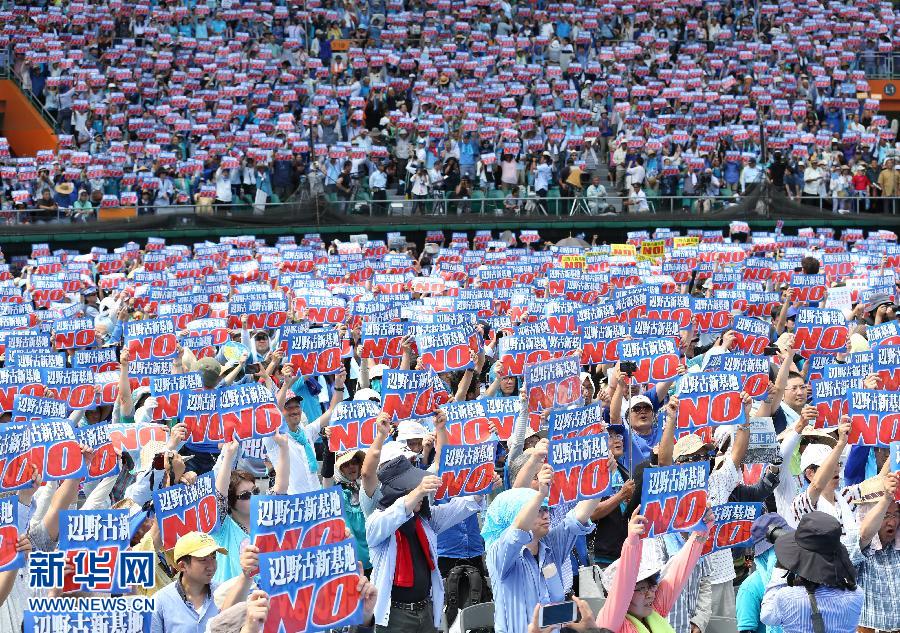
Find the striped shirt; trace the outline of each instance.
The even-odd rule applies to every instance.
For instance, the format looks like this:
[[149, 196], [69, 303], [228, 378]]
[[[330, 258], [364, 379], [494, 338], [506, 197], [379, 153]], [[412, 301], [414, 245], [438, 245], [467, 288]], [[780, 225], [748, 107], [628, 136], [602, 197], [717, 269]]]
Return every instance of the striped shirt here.
[[524, 633], [527, 629], [536, 603], [548, 604], [565, 600], [565, 592], [560, 572], [563, 562], [567, 560], [578, 536], [587, 534], [594, 529], [593, 523], [581, 524], [571, 511], [563, 521], [552, 527], [539, 543], [539, 552], [536, 559], [526, 547], [531, 541], [533, 534], [511, 526], [487, 549], [486, 562], [494, 596], [495, 610], [495, 633]]
[[[775, 569], [764, 596], [760, 617], [761, 621], [768, 626], [781, 626], [785, 633], [813, 633], [811, 601], [804, 587], [788, 587], [785, 581], [785, 570]], [[858, 587], [855, 591], [843, 590], [827, 587], [820, 587], [815, 593], [819, 611], [822, 615], [826, 633], [854, 633], [860, 620], [864, 597], [862, 589]]]
[[895, 543], [885, 548], [876, 549], [877, 536], [871, 547], [863, 551], [864, 560], [857, 567], [858, 576], [857, 581], [865, 596], [859, 625], [878, 630], [894, 631], [900, 629], [900, 551]]

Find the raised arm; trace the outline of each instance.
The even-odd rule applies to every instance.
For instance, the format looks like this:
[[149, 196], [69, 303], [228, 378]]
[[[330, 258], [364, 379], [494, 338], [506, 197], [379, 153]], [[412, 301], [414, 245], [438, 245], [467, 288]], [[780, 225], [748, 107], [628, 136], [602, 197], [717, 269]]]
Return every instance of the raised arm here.
[[678, 406], [678, 396], [672, 396], [666, 405], [664, 426], [658, 449], [657, 460], [659, 466], [667, 466], [672, 465], [675, 441], [675, 433], [677, 420]]
[[538, 479], [538, 494], [534, 495], [519, 511], [512, 525], [517, 529], [526, 532], [530, 532], [538, 515], [540, 509], [548, 495], [553, 476], [553, 472], [552, 467], [548, 464], [544, 464], [537, 475]]
[[818, 468], [812, 481], [808, 489], [808, 495], [811, 506], [816, 507], [822, 492], [828, 485], [833, 477], [843, 451], [847, 444], [849, 431], [851, 426], [849, 417], [844, 415], [838, 428], [838, 441], [829, 454]]
[[362, 465], [360, 478], [362, 483], [363, 490], [368, 497], [373, 497], [378, 487], [377, 470], [380, 460], [380, 456], [383, 445], [390, 435], [391, 430], [389, 414], [383, 412], [378, 415], [375, 423], [376, 427], [374, 439], [367, 451]]
[[326, 410], [316, 421], [320, 429], [324, 429], [330, 422], [331, 417], [337, 405], [343, 400], [345, 390], [346, 372], [342, 367], [340, 372], [335, 375], [332, 397], [330, 401], [329, 406]]
[[130, 353], [127, 348], [123, 348], [120, 354], [120, 368], [118, 386], [117, 400], [119, 404], [120, 415], [125, 416], [132, 416], [134, 412], [133, 400], [130, 386], [129, 371]]
[[868, 547], [880, 529], [886, 512], [895, 499], [895, 496], [898, 485], [898, 474], [889, 472], [882, 475], [884, 484], [885, 492], [875, 505], [866, 515], [861, 524], [859, 535], [859, 543], [860, 549], [864, 549]]

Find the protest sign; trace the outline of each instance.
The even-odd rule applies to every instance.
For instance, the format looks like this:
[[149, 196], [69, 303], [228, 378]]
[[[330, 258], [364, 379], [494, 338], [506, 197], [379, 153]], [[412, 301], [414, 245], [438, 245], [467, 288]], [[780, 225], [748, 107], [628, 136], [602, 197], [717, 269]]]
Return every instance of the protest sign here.
[[66, 403], [55, 399], [32, 396], [25, 394], [17, 394], [14, 399], [12, 413], [12, 421], [15, 422], [38, 420], [46, 418], [65, 418], [67, 411]]
[[522, 405], [520, 397], [488, 397], [472, 401], [450, 402], [442, 407], [447, 415], [447, 430], [450, 444], [478, 444], [488, 441], [494, 428], [500, 441], [508, 441], [511, 436]]
[[502, 337], [498, 345], [498, 349], [503, 375], [523, 376], [526, 365], [540, 363], [551, 359], [551, 355], [547, 347], [546, 337], [539, 335], [519, 335], [515, 335]]
[[811, 403], [817, 410], [816, 428], [835, 427], [839, 424], [841, 417], [849, 414], [848, 392], [852, 389], [859, 389], [863, 387], [863, 379], [858, 377], [827, 378], [811, 381], [812, 397]]
[[715, 518], [715, 523], [704, 545], [703, 554], [728, 549], [747, 547], [752, 545], [751, 527], [755, 519], [759, 517], [764, 511], [763, 503], [747, 502], [729, 502], [711, 508]]
[[534, 424], [535, 418], [540, 419], [540, 414], [544, 409], [580, 403], [582, 399], [580, 375], [580, 368], [578, 359], [568, 357], [525, 366], [524, 378], [525, 386], [527, 390], [527, 400], [531, 423]]
[[762, 355], [765, 349], [769, 344], [769, 338], [770, 324], [762, 320], [740, 315], [734, 316], [733, 327], [735, 334], [735, 349], [745, 354]]
[[595, 403], [584, 407], [550, 411], [548, 439], [552, 440], [561, 439], [567, 439], [580, 436], [594, 435], [605, 431], [605, 425], [603, 417], [603, 411], [604, 407], [602, 403]]
[[329, 424], [330, 431], [329, 442], [329, 450], [336, 453], [354, 449], [367, 449], [374, 441], [376, 430], [375, 420], [381, 411], [380, 403], [369, 400], [361, 401], [345, 401], [338, 403], [333, 412]]
[[118, 510], [102, 509], [104, 510], [64, 510], [60, 512], [59, 550], [65, 552], [67, 561], [74, 566], [74, 572], [66, 575], [62, 589], [66, 591], [119, 591], [125, 589], [115, 582], [117, 578], [116, 570], [120, 553], [129, 547], [129, 511], [124, 509]]
[[178, 419], [186, 425], [189, 434], [188, 441], [194, 443], [227, 442], [233, 439], [240, 440], [266, 437], [276, 434], [283, 421], [283, 416], [275, 402], [272, 392], [261, 384], [251, 383], [214, 391], [207, 390], [181, 393]]
[[337, 629], [362, 622], [362, 601], [358, 593], [359, 577], [354, 541], [348, 540], [292, 551], [282, 551], [260, 554], [259, 559], [259, 587], [268, 594], [269, 613], [262, 631], [266, 633], [312, 633]]
[[873, 368], [882, 381], [882, 388], [889, 391], [896, 391], [900, 390], [900, 345], [888, 345], [882, 344], [874, 348], [873, 353]]
[[391, 416], [391, 420], [398, 420], [427, 417], [433, 414], [435, 407], [433, 400], [433, 390], [430, 374], [426, 371], [388, 370], [382, 375], [382, 410], [386, 412]]
[[94, 451], [90, 461], [87, 465], [87, 472], [85, 478], [85, 482], [95, 481], [116, 475], [120, 472], [120, 459], [116, 452], [110, 437], [110, 430], [113, 425], [107, 424], [94, 424], [75, 429], [75, 436], [78, 443], [91, 447]]
[[137, 453], [141, 447], [151, 442], [157, 442], [166, 443], [169, 438], [169, 431], [167, 427], [153, 423], [135, 423], [131, 424], [117, 423], [108, 425], [109, 438], [115, 452], [120, 454], [124, 451], [131, 453]]
[[338, 485], [333, 487], [300, 494], [253, 496], [250, 501], [250, 540], [259, 548], [261, 553], [312, 547], [344, 540], [346, 527], [343, 517], [343, 496]]
[[178, 484], [153, 491], [153, 505], [160, 530], [163, 549], [167, 550], [172, 549], [179, 538], [192, 531], [210, 533], [218, 524], [214, 474], [210, 472], [198, 477], [193, 485]]
[[833, 354], [845, 352], [849, 334], [846, 319], [840, 310], [828, 309], [801, 308], [798, 312], [794, 332], [794, 346], [800, 354], [807, 358], [814, 352]]
[[628, 324], [622, 323], [610, 323], [606, 324], [593, 324], [582, 326], [582, 348], [581, 365], [592, 365], [619, 362], [619, 343], [628, 336]]
[[115, 347], [106, 347], [98, 349], [81, 349], [75, 350], [72, 356], [72, 367], [78, 369], [88, 369], [95, 373], [117, 370], [119, 366], [117, 351]]
[[202, 381], [199, 371], [186, 373], [152, 377], [150, 381], [150, 393], [156, 400], [157, 406], [153, 411], [153, 420], [168, 420], [179, 416], [182, 395], [187, 392], [202, 389]]
[[430, 368], [439, 373], [469, 369], [474, 367], [473, 354], [469, 345], [469, 337], [463, 330], [454, 328], [437, 332], [429, 332], [417, 333], [415, 338], [420, 358], [424, 367]]
[[663, 382], [673, 379], [678, 373], [678, 368], [681, 362], [676, 350], [675, 342], [671, 338], [659, 339], [626, 340], [621, 342], [619, 346], [620, 361], [629, 361], [636, 364], [636, 371], [630, 374], [631, 378], [639, 383], [656, 382]]
[[727, 299], [721, 299], [700, 297], [694, 300], [694, 321], [697, 325], [697, 332], [719, 332], [731, 325], [731, 302]]
[[550, 490], [549, 502], [551, 506], [567, 502], [610, 495], [610, 457], [608, 436], [605, 432], [590, 436], [566, 439], [550, 440], [547, 461], [554, 470], [553, 480]]
[[27, 428], [29, 444], [29, 461], [39, 467], [45, 481], [60, 481], [66, 479], [84, 477], [87, 470], [80, 447], [75, 437], [73, 427], [67, 419], [46, 419], [38, 422], [31, 422]]
[[739, 424], [744, 423], [744, 410], [740, 393], [741, 387], [741, 378], [739, 374], [726, 372], [685, 373], [680, 383], [679, 388], [677, 428], [682, 429], [697, 429], [708, 425]]
[[362, 325], [360, 357], [364, 359], [372, 358], [394, 369], [399, 368], [403, 353], [402, 340], [408, 329], [408, 324], [401, 322], [392, 322], [368, 321]]
[[29, 438], [28, 429], [21, 425], [10, 424], [4, 429], [0, 430], [0, 490], [7, 491], [12, 491], [26, 488], [32, 486], [33, 468], [40, 468], [40, 464], [32, 464], [29, 450]]
[[742, 464], [777, 464], [781, 463], [780, 447], [775, 430], [773, 419], [769, 417], [755, 417], [750, 419], [750, 438], [748, 448], [743, 460]]
[[875, 390], [851, 389], [847, 391], [851, 423], [851, 428], [848, 438], [848, 444], [860, 444], [868, 446], [885, 447], [889, 446], [892, 442], [900, 440], [900, 392], [887, 392]]
[[495, 471], [495, 462], [498, 441], [489, 441], [480, 444], [468, 445], [445, 445], [441, 452], [437, 475], [442, 479], [441, 484], [435, 495], [435, 499], [439, 500], [461, 496], [485, 494], [492, 488]]
[[128, 350], [132, 360], [164, 360], [173, 358], [177, 351], [178, 343], [174, 321], [170, 318], [157, 318], [133, 321], [128, 321], [125, 325], [125, 346]]
[[695, 462], [664, 467], [644, 469], [642, 488], [642, 513], [650, 524], [644, 536], [647, 538], [672, 532], [689, 531], [701, 523], [707, 508], [707, 483], [709, 472], [709, 462]]
[[64, 401], [69, 408], [80, 410], [93, 408], [95, 404], [96, 390], [94, 375], [89, 370], [79, 369], [40, 369], [41, 381], [44, 386], [44, 391], [42, 395]]
[[84, 318], [78, 319], [70, 319], [55, 321], [53, 325], [54, 345], [56, 350], [65, 350], [90, 347], [94, 345], [96, 341], [96, 331], [93, 319]]
[[25, 564], [25, 556], [23, 552], [16, 552], [16, 546], [19, 538], [18, 525], [18, 498], [14, 496], [0, 499], [0, 572], [9, 570], [22, 568]]
[[342, 346], [340, 333], [334, 329], [294, 334], [289, 338], [286, 356], [287, 363], [293, 367], [297, 375], [308, 376], [325, 375], [337, 373], [342, 369]]
[[791, 291], [792, 299], [801, 303], [820, 302], [826, 297], [826, 274], [794, 274], [791, 278]]

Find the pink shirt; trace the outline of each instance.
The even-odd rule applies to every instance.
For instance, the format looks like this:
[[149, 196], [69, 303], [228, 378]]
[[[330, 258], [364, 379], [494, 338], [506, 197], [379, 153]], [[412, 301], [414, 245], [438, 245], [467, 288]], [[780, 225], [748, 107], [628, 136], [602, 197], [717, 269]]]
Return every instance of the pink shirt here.
[[[605, 628], [618, 633], [637, 633], [633, 624], [626, 619], [627, 610], [632, 598], [637, 580], [642, 549], [640, 536], [629, 535], [623, 546], [619, 566], [615, 574], [609, 597], [597, 617], [596, 624], [598, 628]], [[693, 534], [682, 549], [673, 557], [666, 573], [659, 583], [654, 603], [654, 610], [663, 617], [667, 617], [700, 557], [704, 544]]]

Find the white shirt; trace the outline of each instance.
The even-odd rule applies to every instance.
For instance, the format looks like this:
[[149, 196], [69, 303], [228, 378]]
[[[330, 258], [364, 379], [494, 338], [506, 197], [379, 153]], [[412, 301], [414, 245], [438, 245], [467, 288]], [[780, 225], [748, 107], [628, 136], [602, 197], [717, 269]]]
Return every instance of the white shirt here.
[[216, 185], [216, 198], [223, 202], [231, 202], [232, 200], [231, 180], [229, 175], [225, 175], [221, 169], [216, 171], [215, 183]]
[[369, 185], [371, 189], [377, 189], [384, 190], [386, 187], [387, 180], [386, 176], [383, 172], [379, 170], [375, 170], [369, 177]]
[[630, 206], [630, 211], [638, 213], [649, 212], [649, 206], [645, 192], [642, 189], [636, 192], [632, 191], [629, 195], [629, 200], [634, 202]]

